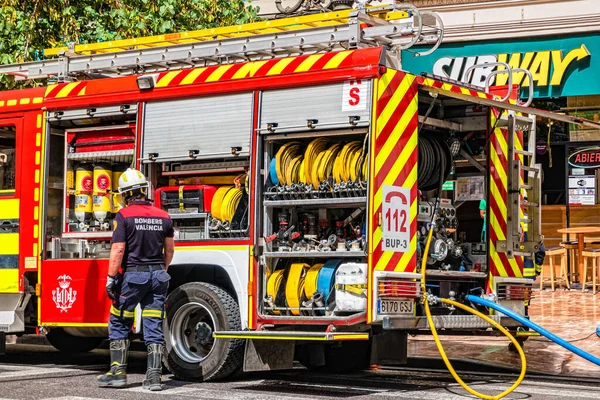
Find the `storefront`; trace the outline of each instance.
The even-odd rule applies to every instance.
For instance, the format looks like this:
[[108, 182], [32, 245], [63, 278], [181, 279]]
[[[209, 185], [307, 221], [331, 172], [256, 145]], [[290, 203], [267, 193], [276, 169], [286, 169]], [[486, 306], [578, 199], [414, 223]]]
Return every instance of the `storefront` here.
[[[417, 74], [425, 72], [451, 79], [466, 82], [465, 72], [473, 65], [494, 62], [504, 62], [515, 68], [526, 68], [532, 73], [534, 100], [532, 106], [576, 115], [596, 121], [600, 119], [600, 33], [593, 34], [551, 37], [527, 38], [508, 41], [465, 42], [443, 45], [433, 54], [423, 57], [413, 57], [411, 53], [404, 53], [402, 61], [404, 69]], [[555, 230], [567, 226], [600, 226], [600, 171], [600, 130], [589, 130], [563, 124], [552, 124], [538, 119], [536, 138], [537, 142], [537, 161], [541, 163], [544, 171], [543, 192], [543, 231], [548, 245], [557, 245], [561, 238]], [[498, 66], [477, 68], [468, 79], [468, 83], [483, 86], [489, 76]], [[528, 95], [530, 82], [524, 73], [514, 73], [513, 82], [522, 86], [522, 98]], [[508, 74], [497, 74], [491, 78], [492, 85], [506, 85]]]

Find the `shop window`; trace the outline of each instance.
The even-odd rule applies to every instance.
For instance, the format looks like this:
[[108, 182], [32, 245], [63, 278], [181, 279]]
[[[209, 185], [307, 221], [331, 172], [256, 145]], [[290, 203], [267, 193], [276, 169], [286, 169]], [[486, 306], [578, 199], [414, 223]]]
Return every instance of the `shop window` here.
[[0, 129], [0, 194], [12, 193], [15, 189], [15, 170], [16, 164], [15, 160], [16, 142], [16, 126], [2, 126]]

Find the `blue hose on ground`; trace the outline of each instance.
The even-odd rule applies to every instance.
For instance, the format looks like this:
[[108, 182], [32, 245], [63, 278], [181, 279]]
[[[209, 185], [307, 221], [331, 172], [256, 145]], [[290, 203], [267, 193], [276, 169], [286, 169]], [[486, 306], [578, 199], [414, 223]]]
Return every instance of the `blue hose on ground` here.
[[492, 301], [484, 299], [478, 296], [468, 295], [466, 300], [495, 310], [499, 312], [534, 330], [557, 344], [587, 360], [595, 364], [600, 366], [600, 358], [594, 356], [577, 347], [529, 320], [521, 315], [510, 310]]

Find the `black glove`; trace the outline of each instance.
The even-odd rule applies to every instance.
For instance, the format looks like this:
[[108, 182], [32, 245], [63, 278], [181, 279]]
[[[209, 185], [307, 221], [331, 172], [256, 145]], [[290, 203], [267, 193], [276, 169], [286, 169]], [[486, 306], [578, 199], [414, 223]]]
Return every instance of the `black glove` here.
[[546, 250], [544, 244], [542, 244], [544, 243], [540, 244], [539, 250], [535, 253], [534, 260], [535, 258], [535, 264], [540, 265], [542, 265], [544, 262], [546, 254]]
[[118, 297], [118, 291], [117, 293], [118, 286], [117, 282], [119, 275], [112, 277], [109, 275], [107, 278], [106, 288], [106, 292], [108, 296], [111, 300], [116, 301]]

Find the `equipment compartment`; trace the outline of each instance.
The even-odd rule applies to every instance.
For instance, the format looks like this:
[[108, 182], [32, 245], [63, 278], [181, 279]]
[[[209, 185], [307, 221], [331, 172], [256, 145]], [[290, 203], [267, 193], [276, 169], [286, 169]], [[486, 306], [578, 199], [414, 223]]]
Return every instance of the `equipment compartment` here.
[[48, 206], [46, 230], [49, 240], [47, 244], [48, 256], [52, 258], [109, 258], [114, 216], [123, 206], [118, 190], [118, 181], [122, 173], [134, 164], [137, 105], [124, 105], [96, 109], [57, 111], [49, 114], [50, 136], [50, 158], [59, 157], [65, 160], [62, 168], [52, 168], [48, 173]]
[[[247, 179], [250, 163], [250, 140], [252, 132], [253, 114], [252, 110], [253, 98], [251, 92], [232, 95], [201, 97], [182, 100], [154, 102], [148, 103], [145, 108], [143, 151], [142, 163], [154, 189], [156, 205], [169, 213], [174, 222], [176, 241], [193, 241], [213, 239], [249, 238], [249, 183]], [[166, 134], [169, 138], [168, 144], [164, 139]]]
[[[364, 263], [366, 258], [366, 219], [368, 152], [368, 131], [363, 126], [348, 129], [330, 130], [316, 134], [306, 130], [296, 133], [263, 135], [267, 155], [263, 165], [268, 165], [262, 198], [264, 215], [262, 235], [264, 263], [262, 294], [264, 313], [274, 317], [300, 317], [339, 318], [366, 311], [354, 306], [362, 303], [361, 299], [366, 299], [367, 268], [360, 269], [362, 278], [350, 279], [341, 278], [341, 286], [335, 287], [336, 276], [339, 271], [348, 271], [342, 265]], [[340, 308], [336, 303], [336, 294], [340, 294], [344, 304]], [[357, 302], [351, 302], [348, 296], [356, 297]]]

